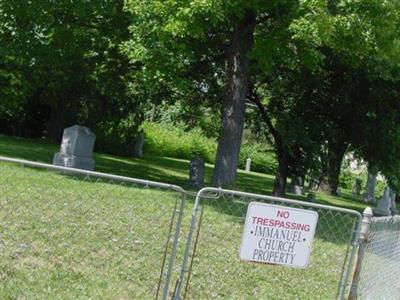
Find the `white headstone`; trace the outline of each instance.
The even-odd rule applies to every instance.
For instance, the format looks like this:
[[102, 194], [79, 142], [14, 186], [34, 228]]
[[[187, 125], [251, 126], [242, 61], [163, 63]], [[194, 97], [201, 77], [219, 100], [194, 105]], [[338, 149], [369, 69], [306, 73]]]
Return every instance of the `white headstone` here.
[[388, 187], [386, 187], [384, 191], [384, 195], [379, 199], [377, 207], [374, 210], [374, 214], [380, 216], [390, 216], [391, 214], [391, 207], [392, 203], [391, 194], [391, 189]]
[[251, 158], [247, 158], [246, 163], [245, 171], [248, 173], [250, 172], [251, 168]]
[[62, 141], [60, 148], [60, 152], [56, 153], [53, 160], [53, 164], [66, 167], [82, 169], [89, 170], [94, 170], [95, 164], [94, 160], [92, 159], [92, 155], [95, 142], [95, 135], [91, 132], [89, 128], [82, 126], [76, 125], [65, 129], [64, 130]]

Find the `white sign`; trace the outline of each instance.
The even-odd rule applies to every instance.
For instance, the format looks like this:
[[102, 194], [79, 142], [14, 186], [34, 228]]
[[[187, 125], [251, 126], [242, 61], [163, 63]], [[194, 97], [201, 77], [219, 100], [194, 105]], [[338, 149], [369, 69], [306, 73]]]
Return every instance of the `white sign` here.
[[240, 259], [248, 261], [283, 265], [300, 268], [305, 268], [309, 263], [309, 259], [316, 226], [318, 218], [318, 213], [313, 211], [298, 209], [262, 203], [253, 202], [249, 204], [246, 219], [239, 255]]

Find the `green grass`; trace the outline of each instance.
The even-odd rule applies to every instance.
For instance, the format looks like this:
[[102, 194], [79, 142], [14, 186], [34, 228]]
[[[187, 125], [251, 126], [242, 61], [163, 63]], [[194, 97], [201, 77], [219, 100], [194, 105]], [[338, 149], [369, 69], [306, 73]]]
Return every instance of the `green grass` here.
[[[174, 193], [112, 183], [94, 178], [85, 178], [29, 168], [0, 162], [0, 250], [0, 299], [152, 299], [156, 291], [170, 219], [176, 200]], [[320, 218], [310, 267], [305, 270], [240, 262], [237, 257], [243, 228], [243, 220], [249, 199], [227, 197], [215, 200], [204, 200], [205, 210], [198, 247], [193, 266], [193, 274], [188, 294], [189, 299], [258, 299], [268, 295], [268, 299], [334, 299], [346, 250], [346, 240], [352, 232], [353, 219], [337, 218], [338, 224], [332, 224], [335, 216], [319, 210]], [[173, 281], [175, 282], [180, 265], [193, 203], [189, 201], [185, 211], [184, 226], [179, 245]]]
[[[164, 157], [146, 156], [140, 159], [134, 158], [118, 157], [99, 153], [95, 153], [94, 158], [96, 162], [96, 171], [103, 172], [169, 183], [185, 186], [188, 180], [189, 166], [189, 162], [185, 160]], [[47, 163], [51, 163], [55, 152], [59, 150], [59, 146], [45, 141], [31, 140], [0, 135], [0, 155], [30, 160]], [[253, 172], [249, 174], [239, 169], [237, 176], [237, 184], [236, 189], [244, 191], [264, 194], [268, 195], [272, 192], [274, 176], [269, 174], [264, 174]], [[362, 201], [361, 197], [355, 197], [348, 190], [343, 190], [341, 197], [335, 197], [327, 195], [323, 193], [316, 193], [317, 203], [350, 208], [361, 211], [367, 206]], [[210, 182], [212, 171], [212, 165], [207, 164], [205, 178], [206, 184]], [[288, 194], [288, 197], [300, 200], [306, 200], [306, 196], [297, 196]]]
[[[95, 178], [85, 178], [17, 166], [0, 162], [0, 299], [153, 299], [156, 291], [170, 219], [177, 198], [174, 193], [106, 182]], [[345, 260], [348, 239], [352, 236], [356, 219], [348, 215], [333, 214], [329, 211], [319, 210], [319, 220], [309, 267], [303, 270], [241, 262], [238, 257], [244, 217], [249, 199], [225, 197], [215, 200], [204, 200], [204, 214], [197, 251], [194, 259], [192, 278], [188, 291], [189, 299], [331, 299], [335, 297], [341, 268]], [[157, 157], [146, 157], [142, 159], [124, 158], [95, 153], [96, 170], [111, 173], [184, 185], [187, 179], [189, 165], [187, 161]], [[15, 157], [49, 163], [59, 147], [49, 143], [0, 136], [0, 155]], [[271, 193], [273, 177], [269, 175], [238, 172], [238, 189], [267, 194]], [[362, 202], [345, 192], [341, 198], [318, 194], [317, 202], [362, 210], [364, 206]], [[193, 202], [190, 198], [185, 208], [184, 225], [177, 254], [172, 285], [174, 285], [182, 258]], [[207, 181], [211, 174], [211, 166], [207, 166]]]
[[[227, 196], [216, 200], [212, 199], [204, 200], [203, 224], [197, 249], [197, 254], [194, 259], [193, 274], [188, 294], [192, 300], [200, 298], [207, 299], [289, 299], [335, 299], [343, 264], [344, 264], [349, 240], [354, 236], [354, 227], [359, 219], [355, 216], [347, 214], [318, 209], [319, 218], [309, 266], [304, 269], [300, 269], [244, 262], [239, 260], [238, 255], [246, 212], [248, 203], [253, 200], [248, 198]], [[298, 208], [307, 209], [301, 206], [294, 206]]]
[[62, 174], [0, 163], [0, 250], [0, 299], [148, 299], [155, 295], [172, 213], [177, 198], [174, 193], [140, 188], [133, 186], [114, 184], [94, 178], [73, 177]]

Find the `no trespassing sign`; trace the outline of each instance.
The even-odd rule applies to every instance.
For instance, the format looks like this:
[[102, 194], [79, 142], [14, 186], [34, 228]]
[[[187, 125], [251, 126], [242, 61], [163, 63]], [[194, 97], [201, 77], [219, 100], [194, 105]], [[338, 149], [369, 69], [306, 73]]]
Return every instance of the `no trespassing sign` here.
[[264, 263], [282, 265], [299, 268], [304, 268], [308, 266], [316, 226], [318, 219], [318, 213], [314, 211], [306, 210], [255, 202], [251, 202], [248, 207], [239, 255], [241, 260]]

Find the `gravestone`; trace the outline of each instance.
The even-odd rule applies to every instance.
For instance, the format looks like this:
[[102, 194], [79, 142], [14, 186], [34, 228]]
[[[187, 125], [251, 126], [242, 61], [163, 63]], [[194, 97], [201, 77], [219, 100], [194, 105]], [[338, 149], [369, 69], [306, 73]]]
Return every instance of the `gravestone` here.
[[304, 190], [303, 187], [303, 178], [300, 176], [295, 176], [291, 181], [288, 187], [288, 191], [289, 193], [293, 193], [296, 195], [303, 195]]
[[377, 174], [376, 173], [368, 172], [368, 176], [365, 189], [365, 193], [363, 195], [363, 201], [367, 203], [374, 203], [376, 202], [374, 193], [375, 193], [376, 178]]
[[362, 180], [360, 178], [356, 178], [352, 188], [352, 194], [355, 195], [359, 196], [361, 191], [362, 185], [361, 187], [362, 183]]
[[307, 201], [313, 203], [315, 203], [316, 199], [315, 193], [309, 192], [311, 193], [308, 193], [307, 197]]
[[142, 130], [138, 135], [135, 142], [133, 154], [134, 157], [139, 157], [139, 158], [143, 157], [143, 148], [145, 140], [144, 134]]
[[374, 215], [381, 216], [390, 216], [391, 214], [391, 208], [392, 202], [391, 193], [391, 189], [388, 187], [386, 187], [384, 191], [384, 195], [379, 199], [377, 207], [372, 211], [374, 211]]
[[246, 163], [245, 172], [249, 173], [251, 169], [251, 158], [247, 158]]
[[191, 160], [190, 165], [189, 178], [188, 187], [193, 188], [199, 189], [203, 187], [204, 185], [205, 164], [205, 163], [204, 159], [199, 156], [196, 156], [195, 158]]
[[394, 215], [398, 214], [398, 212], [396, 206], [396, 192], [392, 190], [390, 191], [392, 191], [391, 196], [391, 206], [390, 211], [391, 209], [391, 213], [394, 217]]
[[94, 170], [95, 166], [95, 163], [92, 157], [93, 150], [95, 142], [95, 136], [89, 128], [83, 126], [75, 125], [64, 130], [60, 151], [54, 155], [53, 164], [55, 165], [73, 168], [88, 170]]

